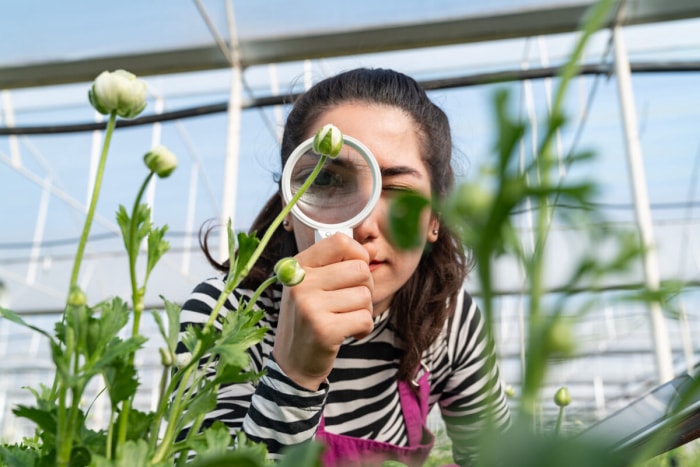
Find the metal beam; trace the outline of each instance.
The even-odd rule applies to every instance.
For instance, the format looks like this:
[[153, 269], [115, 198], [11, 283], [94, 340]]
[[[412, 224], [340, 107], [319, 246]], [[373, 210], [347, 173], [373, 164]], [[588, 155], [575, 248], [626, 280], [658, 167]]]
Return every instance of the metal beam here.
[[[402, 50], [490, 41], [513, 38], [571, 32], [578, 29], [593, 1], [589, 0], [573, 4], [546, 6], [480, 15], [473, 15], [436, 21], [425, 21], [325, 32], [310, 32], [304, 35], [269, 37], [250, 39], [240, 38], [240, 62], [243, 68], [254, 65]], [[133, 54], [91, 57], [77, 60], [60, 60], [0, 67], [0, 89], [21, 88], [90, 81], [103, 70], [119, 68], [127, 69], [140, 76], [219, 69], [231, 66], [216, 44], [187, 48], [145, 51]], [[700, 17], [700, 3], [696, 0], [626, 0], [626, 15], [620, 25], [632, 25]]]

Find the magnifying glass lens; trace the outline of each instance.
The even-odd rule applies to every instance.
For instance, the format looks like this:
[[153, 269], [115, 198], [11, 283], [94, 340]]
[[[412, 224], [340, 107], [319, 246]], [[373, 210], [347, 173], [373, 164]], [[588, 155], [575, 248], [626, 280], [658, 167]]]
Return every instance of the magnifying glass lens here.
[[[373, 184], [372, 172], [366, 160], [352, 149], [347, 148], [335, 159], [328, 158], [315, 179], [297, 203], [297, 207], [309, 218], [324, 224], [337, 224], [350, 220], [359, 213], [368, 203], [372, 194]], [[310, 151], [301, 156], [292, 169], [290, 183], [292, 196], [297, 192], [312, 173], [319, 160], [320, 156]]]

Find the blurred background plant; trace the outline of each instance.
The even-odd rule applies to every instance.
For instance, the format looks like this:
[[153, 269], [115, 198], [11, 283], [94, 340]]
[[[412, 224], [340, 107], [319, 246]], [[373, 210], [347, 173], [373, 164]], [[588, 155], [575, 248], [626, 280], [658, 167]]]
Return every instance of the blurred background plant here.
[[[602, 213], [594, 207], [598, 190], [595, 180], [581, 179], [570, 180], [559, 176], [559, 164], [553, 150], [557, 134], [568, 122], [563, 106], [568, 86], [575, 75], [583, 52], [590, 37], [613, 14], [616, 1], [602, 0], [593, 5], [573, 51], [559, 74], [558, 87], [535, 152], [527, 165], [521, 162], [519, 150], [523, 142], [534, 130], [518, 117], [511, 95], [505, 90], [498, 90], [493, 97], [493, 116], [497, 130], [493, 144], [493, 155], [480, 170], [476, 179], [462, 183], [442, 202], [434, 202], [431, 209], [440, 213], [442, 221], [457, 233], [474, 256], [480, 292], [477, 300], [493, 332], [495, 260], [508, 256], [524, 271], [522, 289], [526, 305], [526, 345], [521, 391], [513, 401], [515, 412], [513, 426], [504, 436], [488, 429], [483, 431], [481, 463], [486, 466], [501, 465], [535, 466], [552, 465], [601, 466], [642, 465], [659, 452], [675, 433], [661, 432], [638, 450], [622, 450], [610, 449], [609, 440], [580, 438], [574, 433], [559, 435], [560, 423], [571, 396], [563, 389], [552, 395], [560, 408], [558, 420], [538, 420], [548, 367], [553, 361], [571, 357], [577, 349], [574, 330], [576, 322], [596, 306], [595, 293], [583, 300], [570, 300], [579, 289], [595, 290], [609, 277], [630, 270], [644, 258], [645, 249], [639, 235], [610, 227], [592, 228], [602, 224]], [[544, 283], [548, 234], [555, 220], [558, 224], [585, 232], [590, 246], [564, 279], [564, 285], [555, 300], [545, 300]], [[407, 194], [397, 199], [391, 212], [393, 236], [397, 244], [409, 248], [417, 240], [416, 213], [430, 204], [418, 194]], [[643, 288], [628, 291], [619, 300], [643, 303], [660, 303], [673, 315], [673, 298], [679, 291], [680, 284], [669, 281], [658, 288]], [[514, 224], [518, 211], [527, 206], [536, 212], [529, 246], [522, 243]], [[587, 163], [595, 156], [590, 152], [580, 151], [569, 154], [564, 162], [566, 167]], [[677, 410], [689, 403], [691, 399], [682, 397]], [[690, 396], [698, 387], [695, 381], [685, 394]]]

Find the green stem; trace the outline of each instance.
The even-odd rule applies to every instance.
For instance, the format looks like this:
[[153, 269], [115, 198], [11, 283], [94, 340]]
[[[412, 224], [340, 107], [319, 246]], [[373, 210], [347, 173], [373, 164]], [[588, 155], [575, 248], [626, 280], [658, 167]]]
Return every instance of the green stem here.
[[164, 411], [167, 404], [167, 398], [166, 393], [168, 386], [168, 376], [171, 370], [169, 366], [164, 366], [161, 377], [159, 389], [158, 408], [151, 425], [149, 445], [150, 443], [150, 452], [154, 451], [156, 446]]
[[[70, 417], [66, 406], [68, 390], [72, 376], [71, 371], [71, 363], [69, 360], [65, 366], [65, 370], [68, 374], [64, 376], [65, 380], [59, 380], [60, 376], [57, 372], [55, 383], [58, 390], [58, 405], [56, 443], [56, 464], [60, 466], [65, 466], [69, 465], [73, 441], [73, 432], [69, 429]], [[66, 344], [65, 355], [70, 356], [78, 353], [75, 349], [75, 332], [74, 328], [67, 326], [65, 330], [66, 336], [65, 335]]]
[[560, 432], [561, 424], [563, 419], [564, 407], [560, 407], [559, 409], [558, 416], [555, 428], [555, 435], [559, 436]]
[[277, 282], [277, 276], [275, 275], [269, 278], [262, 283], [256, 290], [253, 294], [248, 301], [249, 304], [254, 304], [260, 296], [264, 290], [265, 290], [270, 286]]
[[[148, 184], [155, 173], [151, 171], [146, 178], [141, 186], [133, 205], [130, 222], [129, 235], [129, 266], [132, 294], [132, 299], [134, 315], [134, 320], [132, 328], [132, 336], [137, 336], [140, 325], [140, 319], [143, 309], [143, 293], [146, 291], [138, 288], [136, 273], [136, 264], [140, 247], [140, 242], [137, 238], [137, 214], [141, 200]], [[133, 362], [133, 353], [131, 357]], [[143, 288], [145, 289], [145, 283]]]
[[[157, 464], [165, 461], [168, 450], [173, 443], [175, 435], [175, 428], [177, 424], [175, 421], [179, 419], [179, 417], [182, 412], [183, 397], [185, 389], [193, 371], [194, 371], [195, 364], [193, 363], [184, 371], [184, 375], [181, 381], [176, 395], [173, 402], [170, 419], [170, 423], [168, 423], [160, 445], [156, 451], [151, 464]], [[193, 353], [193, 361], [197, 354]], [[191, 382], [194, 386], [195, 381]], [[199, 347], [199, 342], [196, 346]]]
[[88, 209], [83, 229], [79, 242], [71, 275], [70, 281], [69, 294], [77, 285], [80, 268], [92, 223], [100, 191], [105, 168], [108, 151], [111, 140], [112, 134], [116, 124], [116, 110], [110, 114], [107, 126], [102, 151], [97, 170], [91, 200]]
[[108, 460], [112, 459], [112, 446], [114, 430], [114, 418], [115, 412], [113, 406], [110, 411], [110, 418], [109, 423], [106, 440], [105, 452], [105, 456]]
[[[145, 283], [143, 288], [139, 288], [137, 281], [136, 266], [140, 245], [140, 241], [137, 237], [139, 219], [138, 212], [142, 198], [147, 186], [154, 174], [152, 170], [145, 179], [138, 192], [132, 209], [128, 234], [129, 238], [126, 243], [128, 246], [129, 269], [132, 293], [133, 314], [132, 337], [134, 337], [138, 334], [140, 325], [140, 320], [143, 310], [143, 296], [145, 292]], [[126, 441], [128, 422], [131, 406], [131, 398], [123, 401], [119, 425], [118, 438], [118, 443], [121, 444]], [[133, 365], [135, 358], [135, 352], [130, 352], [128, 359], [129, 364]]]

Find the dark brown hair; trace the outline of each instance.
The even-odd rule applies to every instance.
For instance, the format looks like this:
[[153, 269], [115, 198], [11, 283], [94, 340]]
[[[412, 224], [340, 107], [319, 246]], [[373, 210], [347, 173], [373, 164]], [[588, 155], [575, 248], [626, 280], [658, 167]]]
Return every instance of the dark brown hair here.
[[[421, 153], [430, 176], [431, 188], [435, 197], [442, 198], [453, 188], [454, 174], [451, 163], [452, 153], [451, 130], [445, 113], [431, 101], [424, 90], [414, 79], [393, 70], [359, 68], [322, 80], [297, 98], [287, 119], [281, 145], [282, 167], [295, 148], [308, 137], [310, 128], [324, 112], [345, 103], [363, 103], [395, 107], [409, 115], [415, 124], [421, 143]], [[453, 313], [455, 300], [461, 289], [471, 263], [460, 242], [446, 225], [440, 228], [438, 239], [424, 253], [415, 272], [393, 297], [391, 308], [391, 324], [402, 341], [404, 351], [399, 365], [399, 379], [406, 381], [412, 379], [419, 364], [422, 354], [438, 336], [447, 318]], [[280, 228], [273, 234], [270, 242], [253, 269], [241, 285], [245, 287], [254, 288], [272, 274], [273, 267], [280, 258], [294, 255], [298, 252], [293, 234]], [[265, 205], [250, 228], [261, 236], [283, 208], [279, 191]], [[225, 271], [226, 265], [218, 265], [209, 253], [206, 246], [209, 229], [200, 238], [203, 250], [211, 263]]]

